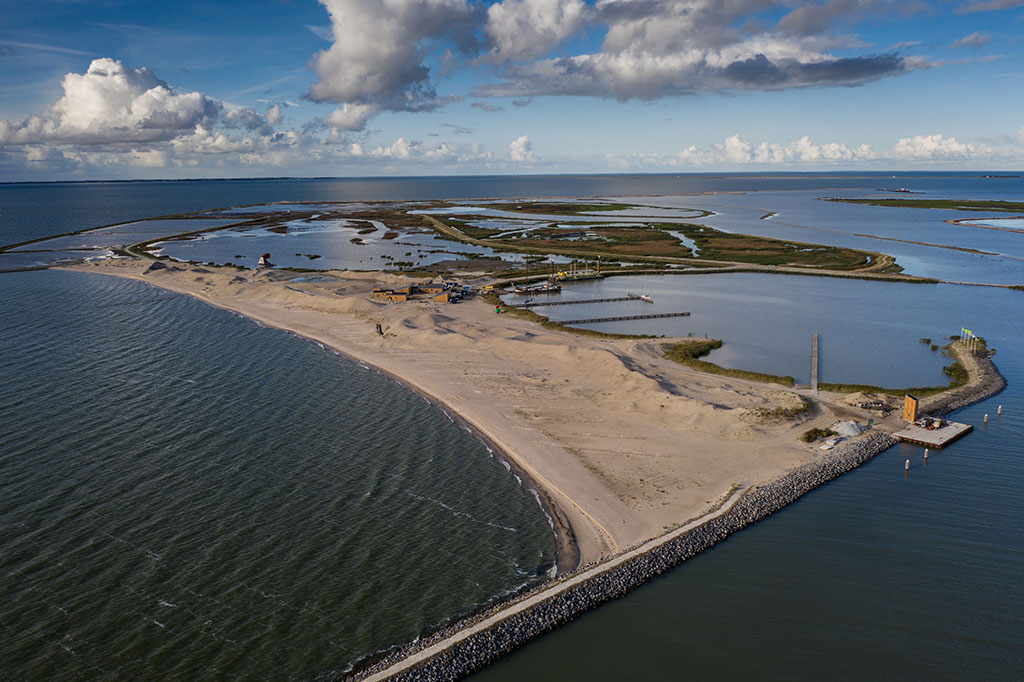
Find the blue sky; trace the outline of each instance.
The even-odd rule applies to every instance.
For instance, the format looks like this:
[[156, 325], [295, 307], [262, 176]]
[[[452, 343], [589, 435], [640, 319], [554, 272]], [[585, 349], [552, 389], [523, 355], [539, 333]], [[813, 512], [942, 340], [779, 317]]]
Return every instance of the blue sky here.
[[267, 0], [158, 3], [122, 0], [51, 0], [6, 6], [0, 28], [0, 180], [428, 174], [874, 169], [1024, 169], [1024, 0], [825, 0], [782, 2], [767, 0]]

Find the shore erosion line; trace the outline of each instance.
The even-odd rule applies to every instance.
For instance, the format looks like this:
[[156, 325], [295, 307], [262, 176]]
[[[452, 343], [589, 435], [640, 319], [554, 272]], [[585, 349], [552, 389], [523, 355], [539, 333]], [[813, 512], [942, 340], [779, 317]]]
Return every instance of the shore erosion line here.
[[467, 430], [518, 480], [525, 491], [532, 493], [551, 524], [555, 540], [555, 575], [563, 575], [577, 568], [580, 560], [580, 552], [573, 527], [564, 510], [543, 485], [538, 485], [532, 476], [517, 461], [511, 453], [466, 419], [453, 407], [395, 374], [366, 360], [349, 354], [321, 340], [283, 327], [279, 327], [229, 308], [224, 308], [204, 299], [192, 296], [198, 300], [219, 309], [226, 310], [270, 328], [285, 332], [308, 341], [312, 341], [358, 365], [370, 369], [390, 378], [404, 388], [418, 395], [450, 418], [454, 424]]
[[[228, 311], [267, 327], [288, 333], [303, 339], [317, 343], [355, 364], [369, 368], [391, 379], [406, 389], [422, 397], [449, 417], [455, 425], [464, 428], [483, 444], [498, 461], [506, 465], [510, 473], [517, 478], [525, 491], [533, 493], [539, 505], [551, 523], [556, 549], [555, 567], [556, 575], [566, 574], [579, 566], [580, 552], [574, 529], [565, 511], [544, 485], [539, 485], [532, 475], [521, 465], [513, 454], [490, 437], [482, 430], [462, 416], [456, 408], [398, 375], [363, 358], [350, 354], [322, 339], [304, 334], [286, 327], [282, 327], [231, 308], [219, 305], [194, 294], [184, 294], [216, 308]], [[146, 283], [151, 283], [146, 280], [136, 279]]]
[[[811, 491], [860, 466], [899, 442], [888, 433], [875, 432], [837, 447], [823, 457], [795, 469], [768, 484], [743, 491], [729, 491], [716, 507], [706, 514], [663, 535], [598, 563], [590, 564], [487, 609], [450, 624], [413, 643], [393, 649], [341, 677], [339, 682], [416, 681], [461, 679], [511, 653], [537, 637], [566, 624], [603, 603], [623, 596], [637, 587], [679, 565], [735, 533], [775, 513]], [[930, 402], [929, 412], [942, 416], [993, 396], [1005, 389], [1006, 381], [989, 358], [974, 358], [979, 382], [955, 390]]]

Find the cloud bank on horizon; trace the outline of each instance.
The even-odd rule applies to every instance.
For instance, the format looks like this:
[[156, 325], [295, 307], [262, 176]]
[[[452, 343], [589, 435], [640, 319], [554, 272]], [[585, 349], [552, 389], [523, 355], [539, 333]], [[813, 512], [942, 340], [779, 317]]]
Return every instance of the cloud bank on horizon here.
[[[1024, 0], [977, 0], [957, 4], [879, 0], [499, 0], [319, 0], [330, 26], [295, 23], [328, 46], [292, 56], [305, 70], [307, 86], [282, 96], [263, 84], [241, 89], [213, 80], [200, 91], [170, 84], [149, 67], [110, 54], [33, 42], [32, 21], [25, 22], [26, 40], [0, 41], [0, 59], [30, 70], [56, 57], [90, 62], [83, 70], [63, 73], [60, 97], [19, 118], [0, 108], [0, 179], [67, 176], [98, 177], [196, 173], [262, 175], [418, 172], [585, 171], [764, 167], [893, 167], [910, 164], [1019, 165], [1024, 156], [1024, 127], [1007, 111], [989, 132], [957, 122], [954, 134], [936, 130], [935, 90], [953, 70], [984, 73], [992, 92], [1019, 91], [1019, 53], [980, 53], [992, 49], [1019, 50], [1001, 27]], [[709, 108], [717, 115], [683, 131], [666, 120], [678, 115], [690, 121]], [[875, 106], [882, 114], [873, 127], [843, 111]], [[461, 142], [420, 140], [444, 134], [476, 139]], [[894, 126], [885, 109], [911, 113]], [[255, 50], [252, 58], [277, 59]], [[18, 89], [0, 81], [0, 91]], [[606, 130], [618, 132], [611, 145]]]

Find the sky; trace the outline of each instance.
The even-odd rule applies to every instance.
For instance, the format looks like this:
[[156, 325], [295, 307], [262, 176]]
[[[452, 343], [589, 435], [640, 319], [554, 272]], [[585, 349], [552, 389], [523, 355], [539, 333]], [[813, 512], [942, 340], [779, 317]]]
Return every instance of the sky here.
[[0, 6], [0, 181], [231, 177], [859, 170], [1024, 170], [1024, 0], [298, 0], [241, 0], [154, 2], [147, 0], [5, 0]]

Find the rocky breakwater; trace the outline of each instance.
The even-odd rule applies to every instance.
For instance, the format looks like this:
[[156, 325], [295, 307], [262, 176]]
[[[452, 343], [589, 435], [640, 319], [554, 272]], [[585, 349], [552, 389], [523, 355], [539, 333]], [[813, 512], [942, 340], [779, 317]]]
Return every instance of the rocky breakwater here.
[[[398, 649], [372, 665], [350, 674], [346, 679], [449, 680], [462, 678], [518, 648], [532, 639], [570, 621], [603, 602], [622, 596], [634, 588], [676, 566], [732, 534], [770, 515], [817, 487], [857, 467], [896, 443], [890, 435], [876, 432], [849, 442], [786, 474], [772, 483], [749, 490], [723, 512], [688, 530], [670, 532], [660, 540], [647, 543], [644, 551], [632, 550], [599, 564], [581, 568], [553, 585], [548, 584], [475, 616], [454, 624], [409, 646]], [[502, 611], [509, 611], [509, 615], [488, 626], [466, 634], [484, 621], [499, 616]], [[417, 654], [435, 646], [442, 649], [436, 653], [418, 660]], [[526, 608], [515, 608], [532, 599], [537, 600]]]
[[968, 370], [972, 379], [968, 384], [960, 388], [945, 392], [924, 401], [920, 412], [935, 416], [942, 416], [959, 409], [996, 395], [1006, 387], [1006, 381], [988, 355], [976, 355], [954, 343], [950, 346], [955, 349], [957, 358]]

